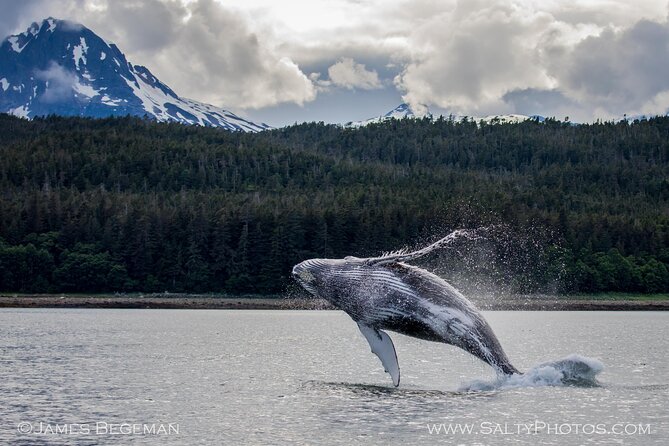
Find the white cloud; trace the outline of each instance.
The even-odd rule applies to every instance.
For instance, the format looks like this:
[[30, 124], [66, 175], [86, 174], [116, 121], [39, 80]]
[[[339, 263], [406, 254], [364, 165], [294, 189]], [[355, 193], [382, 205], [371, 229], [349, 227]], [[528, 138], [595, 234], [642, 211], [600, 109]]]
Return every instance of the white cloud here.
[[421, 25], [412, 34], [412, 59], [394, 81], [399, 89], [405, 92], [404, 99], [411, 104], [433, 104], [457, 113], [481, 114], [509, 112], [508, 106], [502, 99], [507, 92], [518, 89], [549, 89], [555, 87], [554, 79], [543, 65], [544, 50], [563, 34], [576, 32], [572, 27], [558, 26], [550, 13], [529, 10], [508, 2], [458, 2], [452, 10], [443, 11]]
[[53, 61], [51, 61], [46, 70], [36, 70], [34, 74], [37, 79], [46, 81], [47, 89], [40, 95], [39, 100], [45, 103], [54, 103], [71, 98], [73, 95], [73, 89], [78, 83], [76, 75]]
[[374, 70], [368, 70], [364, 64], [356, 63], [352, 58], [344, 57], [328, 68], [328, 73], [330, 80], [334, 85], [351, 89], [357, 88], [369, 90], [381, 88], [382, 85], [379, 79], [378, 73]]
[[316, 89], [312, 82], [289, 57], [278, 54], [265, 42], [262, 35], [250, 31], [244, 20], [238, 14], [223, 8], [210, 0], [201, 0], [188, 4], [190, 17], [176, 28], [177, 37], [153, 56], [149, 67], [169, 85], [173, 85], [179, 94], [234, 108], [260, 108], [286, 102], [301, 104], [313, 100], [316, 95]]
[[1, 1], [7, 7], [0, 27], [48, 15], [80, 21], [103, 36], [117, 42], [132, 62], [145, 65], [180, 94], [231, 108], [261, 108], [278, 104], [303, 104], [315, 99], [319, 91], [335, 86], [348, 89], [387, 89], [393, 87], [381, 80], [390, 78], [408, 103], [416, 107], [422, 104], [464, 114], [519, 112], [564, 115], [583, 120], [639, 112], [666, 112], [669, 84], [666, 0], [587, 0], [576, 2], [564, 0], [349, 0], [277, 2], [273, 0], [191, 0], [32, 0], [24, 2]]
[[600, 35], [586, 38], [572, 49], [551, 60], [549, 66], [564, 91], [581, 102], [616, 115], [640, 113], [652, 114], [657, 113], [666, 113], [669, 106], [669, 23], [643, 20], [630, 27], [617, 31], [607, 27]]
[[654, 2], [646, 9], [616, 1], [595, 1], [585, 6], [564, 2], [540, 3], [529, 1], [475, 1], [458, 1], [423, 21], [411, 32], [409, 43], [411, 50], [410, 60], [394, 80], [405, 101], [415, 106], [422, 104], [434, 105], [459, 114], [483, 114], [528, 111], [518, 109], [518, 105], [547, 100], [546, 104], [537, 103], [534, 113], [566, 113], [569, 106], [580, 119], [608, 118], [649, 110], [665, 114], [668, 106], [664, 92], [669, 91], [669, 29], [665, 17], [667, 7]]

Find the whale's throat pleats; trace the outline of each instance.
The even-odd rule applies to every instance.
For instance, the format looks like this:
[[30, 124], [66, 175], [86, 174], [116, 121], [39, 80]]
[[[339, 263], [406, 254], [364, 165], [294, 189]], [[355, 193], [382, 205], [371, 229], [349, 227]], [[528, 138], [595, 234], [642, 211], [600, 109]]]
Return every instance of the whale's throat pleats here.
[[400, 370], [396, 353], [395, 348], [391, 339], [385, 332], [358, 322], [358, 327], [367, 340], [371, 348], [372, 353], [378, 356], [386, 372], [389, 373], [395, 386], [399, 386], [400, 378]]

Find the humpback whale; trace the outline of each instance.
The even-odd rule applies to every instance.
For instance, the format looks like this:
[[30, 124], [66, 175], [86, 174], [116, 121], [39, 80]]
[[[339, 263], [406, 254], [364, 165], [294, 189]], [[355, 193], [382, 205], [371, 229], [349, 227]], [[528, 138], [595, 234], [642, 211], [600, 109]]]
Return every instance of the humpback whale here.
[[394, 385], [400, 386], [400, 370], [393, 342], [384, 329], [425, 340], [445, 343], [459, 347], [492, 366], [499, 374], [510, 375], [519, 373], [507, 357], [494, 333], [478, 309], [454, 287], [441, 278], [425, 270], [406, 263], [447, 245], [461, 237], [475, 238], [475, 233], [465, 230], [457, 230], [432, 244], [416, 251], [401, 250], [370, 258], [346, 257], [342, 259], [308, 259], [294, 266], [292, 274], [302, 287], [315, 296], [325, 299], [348, 314], [356, 323], [369, 344], [373, 353], [378, 356], [386, 372], [390, 374]]

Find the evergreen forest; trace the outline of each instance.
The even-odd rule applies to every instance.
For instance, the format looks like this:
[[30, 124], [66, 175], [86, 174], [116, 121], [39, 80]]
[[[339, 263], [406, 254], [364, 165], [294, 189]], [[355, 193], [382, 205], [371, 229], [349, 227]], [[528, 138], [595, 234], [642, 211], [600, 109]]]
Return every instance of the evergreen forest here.
[[129, 117], [98, 119], [51, 116], [27, 120], [1, 114], [0, 125], [0, 292], [170, 292], [281, 293], [289, 286], [291, 266], [307, 258], [375, 255], [404, 247], [418, 247], [448, 234], [451, 230], [491, 225], [504, 229], [482, 244], [443, 251], [437, 268], [447, 279], [472, 274], [490, 277], [514, 292], [594, 293], [611, 291], [648, 293], [669, 292], [669, 117], [578, 125], [554, 119], [506, 124], [435, 118], [392, 120], [355, 129], [321, 123], [304, 123], [259, 133], [243, 133]]

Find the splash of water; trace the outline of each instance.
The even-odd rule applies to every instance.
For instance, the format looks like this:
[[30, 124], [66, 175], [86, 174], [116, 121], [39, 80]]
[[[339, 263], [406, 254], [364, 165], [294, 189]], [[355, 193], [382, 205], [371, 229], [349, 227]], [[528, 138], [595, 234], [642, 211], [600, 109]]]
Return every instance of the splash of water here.
[[558, 387], [568, 386], [587, 387], [595, 387], [599, 385], [596, 376], [603, 370], [604, 366], [599, 360], [582, 356], [577, 354], [572, 354], [564, 358], [536, 365], [523, 374], [516, 374], [508, 376], [498, 376], [494, 381], [476, 380], [463, 384], [458, 390], [463, 391], [486, 391], [518, 388], [551, 386]]
[[494, 224], [470, 230], [473, 236], [453, 239], [448, 250], [438, 253], [429, 263], [436, 274], [445, 278], [469, 296], [474, 296], [477, 302], [492, 303], [522, 294], [533, 294], [539, 292], [546, 294], [556, 294], [569, 286], [565, 283], [566, 265], [561, 257], [564, 253], [560, 247], [560, 237], [541, 225], [531, 225], [521, 229], [502, 224]]

